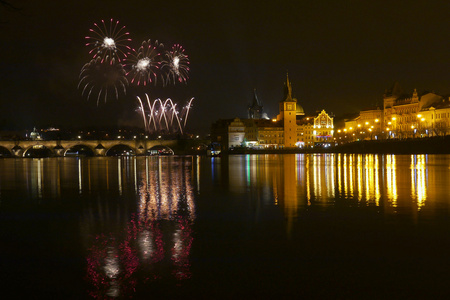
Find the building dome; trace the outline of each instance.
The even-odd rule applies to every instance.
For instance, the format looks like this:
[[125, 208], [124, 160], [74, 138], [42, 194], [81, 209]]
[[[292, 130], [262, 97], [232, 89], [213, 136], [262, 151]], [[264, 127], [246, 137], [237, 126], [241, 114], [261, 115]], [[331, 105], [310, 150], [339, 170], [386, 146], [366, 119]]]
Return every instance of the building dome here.
[[305, 113], [303, 108], [297, 101], [296, 110], [296, 114], [297, 116], [301, 115], [305, 115]]

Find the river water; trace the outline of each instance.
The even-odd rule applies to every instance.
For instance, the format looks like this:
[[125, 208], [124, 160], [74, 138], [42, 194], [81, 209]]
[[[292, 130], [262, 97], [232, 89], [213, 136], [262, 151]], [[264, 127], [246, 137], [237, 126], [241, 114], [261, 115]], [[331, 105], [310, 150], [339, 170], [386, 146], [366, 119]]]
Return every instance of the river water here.
[[450, 155], [285, 154], [281, 155], [237, 155], [214, 158], [196, 156], [0, 159], [0, 269], [3, 295], [16, 295], [7, 299], [35, 298], [68, 299], [104, 299], [197, 298], [201, 299], [236, 298], [368, 298], [445, 297], [450, 295]]

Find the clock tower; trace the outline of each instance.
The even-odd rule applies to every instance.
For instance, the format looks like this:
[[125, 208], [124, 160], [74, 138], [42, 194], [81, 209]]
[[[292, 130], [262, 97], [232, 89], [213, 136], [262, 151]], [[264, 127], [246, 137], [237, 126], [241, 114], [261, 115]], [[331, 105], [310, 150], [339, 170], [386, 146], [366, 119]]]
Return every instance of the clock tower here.
[[297, 99], [292, 97], [292, 87], [287, 74], [287, 77], [284, 88], [284, 98], [279, 104], [280, 109], [280, 113], [277, 118], [278, 120], [283, 122], [284, 132], [284, 147], [295, 147], [297, 140], [297, 126], [296, 121], [297, 103]]

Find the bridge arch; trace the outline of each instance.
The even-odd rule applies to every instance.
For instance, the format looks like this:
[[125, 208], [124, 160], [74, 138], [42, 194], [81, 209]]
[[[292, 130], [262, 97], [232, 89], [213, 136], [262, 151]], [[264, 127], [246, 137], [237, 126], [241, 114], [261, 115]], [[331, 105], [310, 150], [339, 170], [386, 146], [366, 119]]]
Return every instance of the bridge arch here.
[[93, 149], [87, 145], [81, 144], [77, 144], [73, 146], [72, 146], [65, 150], [63, 155], [66, 156], [88, 156], [90, 157], [95, 155], [95, 153], [94, 149]]
[[128, 145], [122, 144], [116, 144], [107, 150], [105, 153], [106, 156], [128, 156], [135, 155], [136, 153], [135, 149], [134, 149]]
[[23, 157], [38, 158], [50, 157], [54, 156], [55, 153], [49, 148], [43, 145], [38, 144], [28, 147], [23, 153]]
[[0, 146], [0, 157], [11, 157], [12, 155], [12, 154], [6, 147]]

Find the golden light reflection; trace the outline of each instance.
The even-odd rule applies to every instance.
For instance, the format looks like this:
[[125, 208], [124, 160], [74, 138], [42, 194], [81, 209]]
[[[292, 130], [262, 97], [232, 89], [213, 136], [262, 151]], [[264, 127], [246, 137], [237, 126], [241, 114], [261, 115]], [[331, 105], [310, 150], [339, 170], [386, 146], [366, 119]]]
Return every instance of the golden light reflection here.
[[42, 167], [42, 159], [37, 159], [37, 179], [38, 197], [41, 198], [42, 198], [43, 191], [42, 193], [43, 186], [42, 173], [43, 172]]
[[306, 158], [305, 164], [306, 174], [306, 187], [307, 191], [306, 195], [308, 203], [308, 205], [311, 205], [311, 195], [310, 172], [310, 157], [309, 154]]
[[122, 171], [121, 158], [117, 160], [117, 169], [118, 175], [117, 173], [118, 181], [119, 192], [121, 195], [123, 191], [122, 188]]
[[77, 167], [78, 165], [78, 180], [79, 192], [81, 195], [83, 188], [82, 181], [83, 183], [82, 174], [83, 174], [81, 164], [81, 159], [77, 158], [78, 162]]
[[314, 197], [314, 201], [327, 201], [335, 197], [335, 185], [336, 187], [335, 178], [335, 156], [331, 154], [317, 154], [312, 156], [312, 161], [308, 160], [307, 163], [307, 171], [308, 169], [307, 177], [312, 176], [312, 180], [308, 179], [308, 186], [312, 185], [312, 192], [308, 193], [308, 200], [311, 201]]
[[417, 204], [417, 210], [421, 210], [424, 205], [427, 198], [427, 156], [422, 154], [423, 155], [411, 155], [411, 194], [412, 198], [416, 200]]
[[396, 168], [396, 156], [394, 155], [387, 155], [386, 158], [386, 167], [385, 165], [386, 172], [387, 196], [391, 203], [391, 206], [395, 208], [399, 204], [397, 203], [398, 195], [397, 189]]
[[[357, 156], [357, 183], [358, 197], [358, 201], [362, 201], [364, 188], [367, 190], [369, 189], [369, 185], [368, 187], [369, 182], [365, 180], [366, 184], [363, 188], [364, 177], [367, 178], [368, 176], [369, 171], [368, 169], [363, 167], [363, 158], [361, 154]], [[364, 170], [365, 170], [365, 174], [363, 175]], [[366, 162], [367, 164], [367, 159]]]
[[379, 159], [377, 155], [369, 154], [360, 154], [356, 155], [352, 154], [336, 154], [336, 163], [337, 169], [336, 171], [337, 191], [340, 198], [358, 200], [359, 205], [378, 205], [381, 197], [380, 186], [380, 172]]

